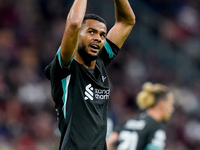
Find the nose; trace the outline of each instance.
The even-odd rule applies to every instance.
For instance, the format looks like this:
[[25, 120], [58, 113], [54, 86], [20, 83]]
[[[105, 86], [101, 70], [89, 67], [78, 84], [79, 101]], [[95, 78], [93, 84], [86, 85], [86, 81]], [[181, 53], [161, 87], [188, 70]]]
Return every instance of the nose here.
[[94, 36], [94, 40], [100, 42], [101, 42], [101, 36], [99, 34], [95, 34]]

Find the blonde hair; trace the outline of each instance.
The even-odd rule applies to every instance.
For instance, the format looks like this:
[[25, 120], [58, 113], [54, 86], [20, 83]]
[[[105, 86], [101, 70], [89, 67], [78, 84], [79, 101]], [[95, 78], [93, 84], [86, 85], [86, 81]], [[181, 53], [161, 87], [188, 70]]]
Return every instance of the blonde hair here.
[[147, 109], [156, 105], [159, 100], [164, 98], [168, 92], [169, 92], [167, 87], [161, 84], [152, 84], [151, 82], [147, 82], [145, 83], [144, 83], [142, 87], [142, 91], [138, 93], [137, 98], [137, 105], [138, 105], [140, 109]]

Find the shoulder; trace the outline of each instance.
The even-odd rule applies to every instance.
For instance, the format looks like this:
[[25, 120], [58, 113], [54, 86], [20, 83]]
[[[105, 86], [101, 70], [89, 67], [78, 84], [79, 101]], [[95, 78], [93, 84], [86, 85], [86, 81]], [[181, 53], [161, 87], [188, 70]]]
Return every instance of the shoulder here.
[[120, 49], [118, 46], [108, 39], [106, 39], [104, 46], [104, 47], [108, 53], [109, 52], [112, 50], [114, 54], [117, 54]]
[[62, 78], [70, 74], [72, 69], [70, 68], [76, 68], [73, 66], [77, 66], [75, 65], [79, 63], [77, 63], [73, 60], [70, 61], [67, 66], [64, 66], [62, 63], [61, 58], [60, 58], [58, 53], [57, 53], [50, 64], [45, 68], [45, 73], [46, 77], [50, 80], [57, 78]]
[[103, 49], [101, 51], [100, 55], [103, 55], [101, 54], [105, 55], [105, 52], [109, 57], [111, 60], [114, 56], [115, 58], [115, 54], [116, 56], [120, 49], [120, 48], [111, 41], [108, 39], [106, 39]]

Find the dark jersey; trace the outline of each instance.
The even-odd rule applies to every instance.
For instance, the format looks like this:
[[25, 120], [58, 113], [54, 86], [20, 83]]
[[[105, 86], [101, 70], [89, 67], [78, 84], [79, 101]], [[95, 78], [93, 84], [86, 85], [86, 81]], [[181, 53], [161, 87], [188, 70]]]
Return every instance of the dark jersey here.
[[101, 51], [96, 61], [95, 69], [91, 71], [85, 68], [82, 64], [78, 63], [75, 59], [72, 59], [67, 66], [63, 66], [61, 59], [60, 52], [60, 47], [58, 52], [52, 62], [46, 67], [45, 72], [46, 76], [51, 82], [51, 91], [53, 99], [55, 103], [55, 107], [58, 115], [59, 123], [59, 128], [61, 132], [61, 139], [60, 150], [106, 150], [106, 144], [105, 140], [106, 136], [107, 120], [107, 105], [110, 94], [110, 90], [109, 81], [105, 68], [119, 51], [119, 48], [110, 41], [106, 40], [104, 47]]
[[150, 116], [145, 113], [144, 114], [140, 114], [136, 119], [131, 119], [129, 120], [124, 124], [116, 128], [117, 133], [118, 131], [119, 136], [117, 150], [151, 150], [149, 149], [158, 150], [164, 150], [166, 137], [165, 127], [164, 123], [156, 121]]

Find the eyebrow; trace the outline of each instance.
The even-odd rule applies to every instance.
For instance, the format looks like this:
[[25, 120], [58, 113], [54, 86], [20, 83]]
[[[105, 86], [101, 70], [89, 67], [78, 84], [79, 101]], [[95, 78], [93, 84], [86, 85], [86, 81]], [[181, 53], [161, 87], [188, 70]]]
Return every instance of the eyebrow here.
[[[89, 27], [91, 28], [86, 29], [89, 30], [93, 30], [98, 31], [96, 29]], [[106, 35], [106, 32], [102, 31], [101, 32]]]

